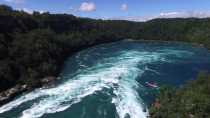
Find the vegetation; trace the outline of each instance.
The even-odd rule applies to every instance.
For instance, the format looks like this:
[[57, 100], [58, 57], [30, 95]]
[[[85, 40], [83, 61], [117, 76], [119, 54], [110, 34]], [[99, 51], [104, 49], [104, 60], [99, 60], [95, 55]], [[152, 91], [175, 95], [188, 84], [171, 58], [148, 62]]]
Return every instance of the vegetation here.
[[[125, 21], [109, 21], [95, 20], [75, 17], [75, 16], [63, 14], [52, 14], [46, 13], [40, 14], [39, 12], [35, 12], [31, 15], [26, 13], [22, 11], [16, 11], [9, 7], [1, 4], [0, 9], [0, 75], [0, 91], [3, 91], [14, 86], [18, 84], [26, 84], [32, 87], [37, 87], [41, 86], [41, 81], [44, 77], [49, 76], [56, 76], [59, 72], [66, 57], [78, 50], [84, 49], [85, 48], [96, 44], [109, 42], [114, 41], [127, 37], [127, 34], [123, 34], [130, 28], [134, 25], [134, 23]], [[126, 26], [130, 23], [129, 27]], [[121, 30], [117, 29], [120, 28]]]
[[187, 42], [200, 43], [210, 48], [210, 36], [208, 32], [210, 31], [210, 18], [202, 19], [191, 18], [187, 19], [157, 19], [146, 22], [139, 22], [103, 20], [97, 20], [86, 18], [79, 18], [72, 15], [62, 14], [55, 14], [34, 12], [33, 14], [29, 14], [22, 11], [17, 11], [8, 6], [0, 5], [0, 92], [10, 88], [18, 84], [26, 84], [33, 87], [41, 86], [41, 79], [47, 76], [57, 76], [62, 67], [64, 60], [70, 55], [76, 51], [101, 43], [111, 42], [127, 38], [150, 40], [184, 41]]
[[159, 96], [156, 105], [153, 105], [150, 110], [151, 118], [209, 118], [210, 114], [210, 87], [210, 74], [207, 74], [203, 72], [199, 74], [197, 79], [192, 81], [188, 83], [183, 87], [178, 89], [170, 88], [162, 88]]

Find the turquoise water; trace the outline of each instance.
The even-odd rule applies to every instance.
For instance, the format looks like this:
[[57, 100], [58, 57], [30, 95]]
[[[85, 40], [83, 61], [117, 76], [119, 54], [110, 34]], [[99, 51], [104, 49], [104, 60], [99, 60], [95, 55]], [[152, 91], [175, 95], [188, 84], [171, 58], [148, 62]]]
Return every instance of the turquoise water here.
[[126, 41], [122, 41], [113, 43], [101, 45], [82, 51], [74, 55], [67, 60], [64, 68], [60, 76], [61, 79], [54, 88], [41, 88], [16, 98], [15, 100], [1, 107], [0, 108], [0, 118], [145, 118], [148, 114], [147, 106], [154, 100], [154, 94], [158, 92], [158, 88], [152, 88], [147, 85], [146, 82], [155, 82], [159, 86], [165, 85], [180, 86], [187, 81], [195, 78], [198, 72], [202, 70], [210, 70], [210, 55], [207, 49], [190, 46], [192, 45], [178, 43], [148, 42]]

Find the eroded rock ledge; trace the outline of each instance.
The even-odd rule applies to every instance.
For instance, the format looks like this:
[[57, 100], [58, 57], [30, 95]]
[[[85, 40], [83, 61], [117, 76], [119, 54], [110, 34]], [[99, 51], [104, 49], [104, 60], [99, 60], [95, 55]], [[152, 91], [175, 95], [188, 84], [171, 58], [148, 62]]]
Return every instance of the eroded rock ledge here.
[[[17, 97], [19, 95], [25, 92], [29, 92], [33, 90], [34, 88], [34, 87], [27, 85], [26, 84], [22, 85], [19, 84], [7, 90], [0, 93], [0, 106], [1, 106], [11, 101]], [[53, 86], [55, 82], [58, 78], [53, 76], [48, 76], [50, 77], [46, 77], [41, 80], [41, 87], [48, 87]]]

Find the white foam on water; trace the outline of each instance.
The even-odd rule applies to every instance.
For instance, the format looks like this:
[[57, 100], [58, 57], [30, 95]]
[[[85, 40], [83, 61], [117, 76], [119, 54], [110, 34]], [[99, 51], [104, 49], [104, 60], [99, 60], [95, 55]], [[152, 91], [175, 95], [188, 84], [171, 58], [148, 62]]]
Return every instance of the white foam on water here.
[[[139, 96], [137, 92], [139, 88], [138, 82], [136, 81], [136, 77], [142, 74], [145, 70], [141, 70], [137, 67], [139, 63], [142, 66], [146, 65], [146, 64], [158, 61], [167, 61], [164, 56], [171, 53], [169, 52], [165, 53], [149, 52], [127, 51], [128, 52], [123, 52], [117, 57], [106, 58], [99, 63], [92, 67], [89, 67], [88, 71], [86, 70], [80, 70], [80, 72], [72, 78], [65, 76], [65, 78], [70, 78], [66, 82], [54, 88], [44, 89], [37, 90], [25, 95], [1, 107], [0, 108], [0, 114], [11, 110], [17, 107], [26, 102], [40, 98], [37, 103], [36, 101], [31, 107], [24, 110], [19, 118], [38, 118], [43, 116], [44, 114], [60, 112], [65, 110], [71, 107], [71, 105], [79, 102], [85, 97], [93, 94], [98, 91], [100, 91], [104, 88], [114, 88], [114, 92], [115, 96], [112, 101], [116, 106], [117, 112], [120, 118], [124, 118], [128, 113], [131, 118], [146, 118], [148, 114], [147, 112], [143, 112], [144, 106], [143, 102]], [[117, 83], [118, 87], [114, 87]]]
[[9, 103], [1, 107], [0, 108], [0, 113], [3, 113], [10, 110], [15, 108], [24, 103], [28, 101], [34, 100], [35, 99], [42, 95], [43, 95], [42, 90], [38, 90], [38, 89], [34, 91], [19, 98], [13, 101], [12, 101]]

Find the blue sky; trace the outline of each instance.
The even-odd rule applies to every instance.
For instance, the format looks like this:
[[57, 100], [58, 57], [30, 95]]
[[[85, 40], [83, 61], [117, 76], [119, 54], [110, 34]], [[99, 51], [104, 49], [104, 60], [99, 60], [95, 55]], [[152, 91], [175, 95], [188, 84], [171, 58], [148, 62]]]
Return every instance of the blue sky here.
[[210, 0], [0, 0], [0, 4], [6, 4], [11, 6], [16, 9], [22, 9], [26, 11], [30, 12], [34, 10], [39, 11], [49, 11], [53, 13], [64, 13], [73, 14], [77, 16], [96, 18], [115, 18], [132, 17], [136, 18], [141, 16], [142, 17], [156, 17], [164, 15], [175, 16], [181, 12], [182, 14], [181, 16], [192, 14], [196, 16], [197, 14], [201, 15], [205, 15], [210, 14]]

